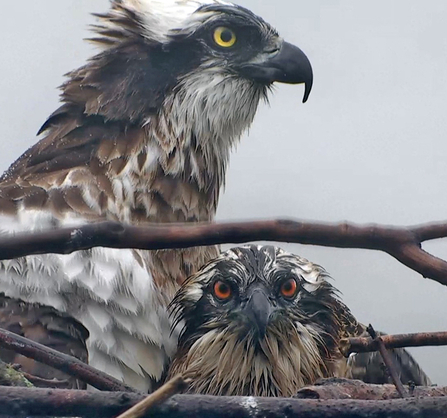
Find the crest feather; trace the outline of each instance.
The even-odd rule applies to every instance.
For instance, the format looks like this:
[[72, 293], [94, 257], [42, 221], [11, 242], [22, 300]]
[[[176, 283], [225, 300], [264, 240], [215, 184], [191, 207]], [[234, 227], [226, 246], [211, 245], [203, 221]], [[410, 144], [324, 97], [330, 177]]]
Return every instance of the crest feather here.
[[232, 5], [232, 3], [220, 0], [120, 0], [116, 0], [116, 4], [131, 11], [139, 16], [142, 20], [147, 37], [159, 42], [166, 42], [171, 31], [183, 28], [185, 24], [199, 8], [209, 5]]

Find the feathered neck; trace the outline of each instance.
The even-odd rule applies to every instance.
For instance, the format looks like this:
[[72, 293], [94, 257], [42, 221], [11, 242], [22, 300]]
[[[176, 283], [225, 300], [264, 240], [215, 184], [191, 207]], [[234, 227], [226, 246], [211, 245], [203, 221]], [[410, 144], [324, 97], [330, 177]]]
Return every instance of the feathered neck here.
[[[222, 185], [231, 149], [252, 123], [261, 98], [267, 100], [268, 87], [243, 78], [224, 73], [213, 61], [202, 61], [200, 54], [193, 60], [197, 65], [190, 68], [191, 56], [185, 57], [185, 50], [189, 46], [175, 43], [173, 33], [168, 38], [165, 30], [157, 30], [157, 34], [164, 34], [161, 38], [148, 36], [148, 27], [155, 28], [163, 24], [165, 15], [174, 20], [179, 19], [201, 22], [204, 18], [201, 12], [193, 12], [202, 6], [213, 4], [231, 4], [220, 1], [170, 0], [165, 2], [154, 0], [127, 0], [114, 3], [109, 14], [97, 15], [102, 24], [94, 27], [97, 37], [92, 40], [106, 51], [92, 59], [86, 69], [94, 70], [88, 78], [95, 78], [95, 88], [101, 87], [102, 91], [99, 97], [86, 105], [87, 109], [104, 114], [107, 118], [126, 117], [146, 128], [148, 138], [153, 138], [161, 150], [161, 159], [168, 160], [177, 152], [176, 160], [188, 161], [191, 151], [196, 154], [196, 161], [192, 161], [191, 177], [195, 179], [201, 188], [210, 188], [210, 184]], [[135, 66], [136, 76], [118, 81], [119, 89], [100, 81], [110, 72], [108, 68], [115, 68], [125, 62], [130, 73]], [[164, 79], [164, 83], [154, 85], [150, 88], [135, 81], [141, 76], [141, 67], [155, 80]], [[172, 67], [181, 67], [180, 72], [171, 78], [166, 78]], [[178, 170], [164, 164], [169, 173], [178, 176], [183, 174]], [[69, 81], [62, 96], [70, 98], [72, 89]], [[79, 78], [77, 72], [71, 74], [75, 83]], [[115, 101], [126, 96], [128, 100]], [[165, 65], [159, 66], [159, 61], [164, 61]], [[178, 28], [171, 22], [171, 29]]]
[[258, 341], [250, 333], [241, 338], [236, 334], [226, 331], [212, 330], [196, 340], [189, 348], [180, 345], [178, 352], [171, 366], [169, 374], [173, 376], [179, 372], [192, 379], [190, 392], [213, 395], [238, 396], [259, 396], [288, 397], [293, 395], [303, 386], [314, 382], [319, 378], [332, 375], [333, 371], [332, 361], [324, 355], [324, 344], [316, 329], [298, 324], [297, 328], [288, 327], [283, 329], [270, 328], [264, 340]]

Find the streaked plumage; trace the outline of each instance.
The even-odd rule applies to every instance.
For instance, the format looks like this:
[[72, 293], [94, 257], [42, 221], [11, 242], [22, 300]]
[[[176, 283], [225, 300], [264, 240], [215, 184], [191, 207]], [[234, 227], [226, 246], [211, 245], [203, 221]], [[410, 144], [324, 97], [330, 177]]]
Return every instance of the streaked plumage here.
[[[306, 57], [299, 49], [283, 41], [272, 27], [246, 9], [218, 0], [113, 0], [109, 13], [98, 15], [95, 43], [103, 49], [84, 66], [70, 73], [62, 89], [62, 106], [54, 112], [40, 130], [41, 140], [14, 163], [0, 181], [0, 228], [3, 234], [80, 224], [107, 219], [133, 224], [211, 221], [214, 216], [231, 149], [253, 120], [259, 101], [265, 98], [272, 82], [306, 83], [305, 100], [312, 86], [312, 70]], [[162, 376], [163, 369], [176, 349], [176, 333], [170, 334], [171, 323], [165, 308], [180, 284], [208, 260], [218, 254], [217, 246], [187, 250], [150, 252], [99, 248], [63, 256], [51, 254], [0, 262], [0, 292], [4, 293], [3, 305], [15, 310], [15, 318], [30, 312], [20, 301], [45, 305], [56, 319], [66, 314], [78, 321], [79, 334], [90, 334], [86, 344], [90, 364], [140, 389], [147, 389]], [[61, 341], [74, 336], [55, 319]], [[19, 320], [14, 322], [15, 330], [24, 333]], [[34, 325], [51, 331], [48, 325], [31, 321]]]
[[[361, 335], [365, 330], [337, 296], [337, 291], [328, 281], [329, 275], [323, 268], [300, 257], [286, 252], [277, 247], [250, 245], [229, 250], [207, 264], [185, 282], [173, 300], [171, 307], [176, 322], [184, 324], [180, 334], [178, 351], [170, 367], [169, 376], [182, 372], [192, 380], [190, 392], [215, 395], [242, 396], [292, 396], [303, 386], [315, 383], [317, 379], [325, 377], [350, 377], [376, 383], [388, 383], [388, 376], [377, 353], [354, 355], [347, 362], [338, 350], [338, 343], [341, 338]], [[401, 349], [394, 351], [404, 381], [427, 385], [431, 382], [407, 351]]]

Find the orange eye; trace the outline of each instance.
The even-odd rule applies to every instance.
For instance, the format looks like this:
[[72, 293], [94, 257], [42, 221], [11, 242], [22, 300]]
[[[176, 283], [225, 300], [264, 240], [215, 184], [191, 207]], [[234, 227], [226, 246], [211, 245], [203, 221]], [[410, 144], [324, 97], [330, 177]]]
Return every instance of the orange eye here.
[[281, 285], [280, 290], [281, 295], [286, 298], [292, 298], [296, 295], [297, 291], [297, 284], [296, 280], [292, 278], [286, 281]]
[[232, 295], [231, 287], [226, 283], [222, 281], [217, 281], [214, 285], [214, 294], [218, 299], [223, 300], [228, 300]]

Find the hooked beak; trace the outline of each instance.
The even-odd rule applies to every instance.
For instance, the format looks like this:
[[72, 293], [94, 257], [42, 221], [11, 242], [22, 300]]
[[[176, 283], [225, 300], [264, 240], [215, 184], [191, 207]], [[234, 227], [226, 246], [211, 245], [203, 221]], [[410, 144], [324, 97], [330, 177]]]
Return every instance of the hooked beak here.
[[278, 52], [264, 61], [257, 63], [251, 63], [241, 68], [244, 75], [259, 82], [270, 84], [274, 82], [278, 82], [292, 84], [305, 84], [305, 90], [303, 104], [307, 101], [311, 91], [313, 82], [313, 74], [312, 67], [308, 58], [299, 48], [287, 42], [283, 42]]
[[256, 327], [260, 338], [264, 337], [269, 323], [269, 319], [274, 309], [268, 297], [265, 293], [263, 289], [259, 288], [255, 288], [252, 293], [248, 300], [246, 305], [242, 312], [250, 321]]

